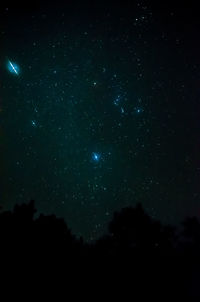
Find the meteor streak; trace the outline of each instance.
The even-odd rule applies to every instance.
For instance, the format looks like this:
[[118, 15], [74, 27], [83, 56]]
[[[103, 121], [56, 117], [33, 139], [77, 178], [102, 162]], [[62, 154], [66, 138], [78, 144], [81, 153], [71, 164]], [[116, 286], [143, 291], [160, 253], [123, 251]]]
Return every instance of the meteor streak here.
[[20, 75], [19, 74], [18, 68], [19, 69], [17, 65], [14, 63], [13, 63], [9, 60], [8, 59], [9, 66], [8, 67], [9, 71], [16, 74], [16, 75]]

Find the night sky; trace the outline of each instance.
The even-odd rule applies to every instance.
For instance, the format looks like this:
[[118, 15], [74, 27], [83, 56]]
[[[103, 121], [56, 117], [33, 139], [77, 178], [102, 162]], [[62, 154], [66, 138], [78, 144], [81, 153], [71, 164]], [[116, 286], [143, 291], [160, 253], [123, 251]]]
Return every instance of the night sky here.
[[88, 239], [95, 239], [103, 233], [115, 210], [141, 202], [151, 216], [170, 223], [178, 223], [185, 215], [200, 215], [199, 179], [200, 175], [200, 104], [200, 24], [197, 8], [190, 1], [190, 7], [184, 7], [182, 3], [169, 2], [158, 4], [154, 1], [138, 1], [119, 3], [115, 1], [64, 1], [55, 1], [51, 4], [45, 1], [23, 4], [1, 3], [0, 13], [0, 203], [3, 209], [12, 209], [16, 203], [28, 202], [34, 198], [38, 212], [64, 217], [73, 233]]

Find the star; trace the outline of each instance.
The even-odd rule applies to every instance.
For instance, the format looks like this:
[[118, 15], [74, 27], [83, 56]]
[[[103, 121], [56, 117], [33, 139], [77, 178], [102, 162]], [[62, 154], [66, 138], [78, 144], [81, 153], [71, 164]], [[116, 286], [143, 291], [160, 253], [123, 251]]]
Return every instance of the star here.
[[113, 103], [114, 103], [115, 106], [118, 106], [120, 101], [121, 97], [119, 94], [115, 99]]
[[122, 114], [126, 113], [125, 112], [124, 108], [122, 106], [121, 109], [120, 109]]
[[99, 161], [101, 157], [102, 156], [98, 153], [94, 152], [92, 154], [92, 160], [96, 162], [100, 162]]
[[31, 124], [33, 127], [37, 127], [37, 124], [35, 120], [31, 120]]

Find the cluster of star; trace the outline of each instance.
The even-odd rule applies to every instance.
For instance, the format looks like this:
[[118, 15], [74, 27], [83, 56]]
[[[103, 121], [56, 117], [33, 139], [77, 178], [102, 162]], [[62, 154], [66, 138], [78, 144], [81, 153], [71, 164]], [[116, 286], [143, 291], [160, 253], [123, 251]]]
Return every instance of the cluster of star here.
[[[116, 98], [114, 98], [113, 103], [116, 107], [120, 108], [120, 112], [122, 115], [125, 114], [125, 109], [123, 105], [123, 100], [127, 100], [126, 96], [125, 98], [126, 93], [123, 95], [118, 94]], [[13, 74], [18, 76], [20, 71], [19, 65], [16, 63], [9, 60], [7, 66], [9, 72]], [[97, 163], [102, 159], [102, 154], [98, 152], [92, 152], [91, 154], [91, 158], [92, 162]], [[30, 123], [33, 128], [38, 128], [39, 126], [39, 125], [36, 119], [32, 119], [31, 118]], [[141, 108], [135, 107], [134, 109], [137, 114], [141, 113], [143, 111]], [[37, 114], [38, 112], [37, 106], [36, 108], [34, 105], [33, 112]], [[96, 87], [98, 83], [95, 81], [91, 83], [93, 87]], [[106, 68], [102, 68], [104, 74], [106, 72]], [[117, 79], [117, 76], [118, 75], [114, 74], [113, 78]], [[55, 74], [58, 72], [54, 71], [54, 75]], [[61, 129], [61, 127], [57, 127], [60, 129]], [[139, 101], [140, 102], [141, 102], [140, 98]], [[28, 83], [27, 86], [29, 87]], [[120, 122], [119, 125], [121, 125]]]
[[[7, 22], [0, 34], [5, 38], [5, 71], [2, 78], [1, 121], [8, 137], [5, 157], [8, 163], [7, 179], [2, 194], [8, 204], [34, 199], [39, 211], [54, 213], [65, 218], [74, 232], [91, 237], [97, 237], [113, 211], [127, 205], [144, 202], [155, 217], [158, 212], [171, 215], [167, 208], [167, 200], [172, 200], [176, 196], [186, 195], [186, 184], [187, 176], [183, 168], [187, 154], [187, 166], [191, 162], [184, 134], [189, 134], [190, 125], [186, 127], [188, 117], [190, 94], [186, 95], [186, 85], [184, 78], [192, 79], [198, 68], [198, 64], [189, 64], [188, 59], [192, 56], [181, 54], [182, 37], [175, 31], [158, 25], [155, 9], [145, 0], [133, 1], [134, 9], [130, 10], [128, 6], [116, 3], [109, 5], [110, 1], [102, 5], [102, 10], [94, 6], [94, 10], [84, 4], [84, 10], [70, 9], [70, 0], [54, 13], [51, 6], [30, 13], [29, 19], [20, 11], [20, 17], [7, 10], [3, 19], [0, 11], [0, 22]], [[176, 14], [165, 12], [167, 20], [174, 21]], [[21, 27], [21, 19], [28, 27]]]

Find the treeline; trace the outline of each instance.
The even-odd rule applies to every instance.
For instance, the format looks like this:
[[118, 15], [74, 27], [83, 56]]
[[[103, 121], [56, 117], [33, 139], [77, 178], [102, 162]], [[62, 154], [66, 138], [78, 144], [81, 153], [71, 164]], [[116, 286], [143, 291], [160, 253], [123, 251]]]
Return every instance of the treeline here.
[[120, 212], [116, 212], [108, 226], [108, 231], [106, 235], [89, 244], [73, 235], [63, 219], [58, 218], [54, 215], [48, 216], [41, 214], [38, 218], [34, 218], [36, 210], [33, 201], [27, 204], [16, 205], [12, 211], [5, 211], [0, 213], [0, 249], [1, 259], [10, 267], [18, 267], [19, 270], [25, 267], [29, 271], [40, 270], [44, 272], [57, 270], [57, 274], [64, 274], [65, 278], [78, 283], [87, 278], [94, 286], [93, 282], [103, 276], [101, 282], [104, 290], [112, 288], [113, 294], [117, 294], [122, 287], [126, 292], [134, 296], [155, 297], [158, 293], [169, 299], [187, 299], [187, 301], [200, 301], [200, 221], [195, 217], [185, 219], [182, 225], [178, 228], [169, 225], [165, 225], [149, 216], [140, 203], [135, 207], [124, 208]]

